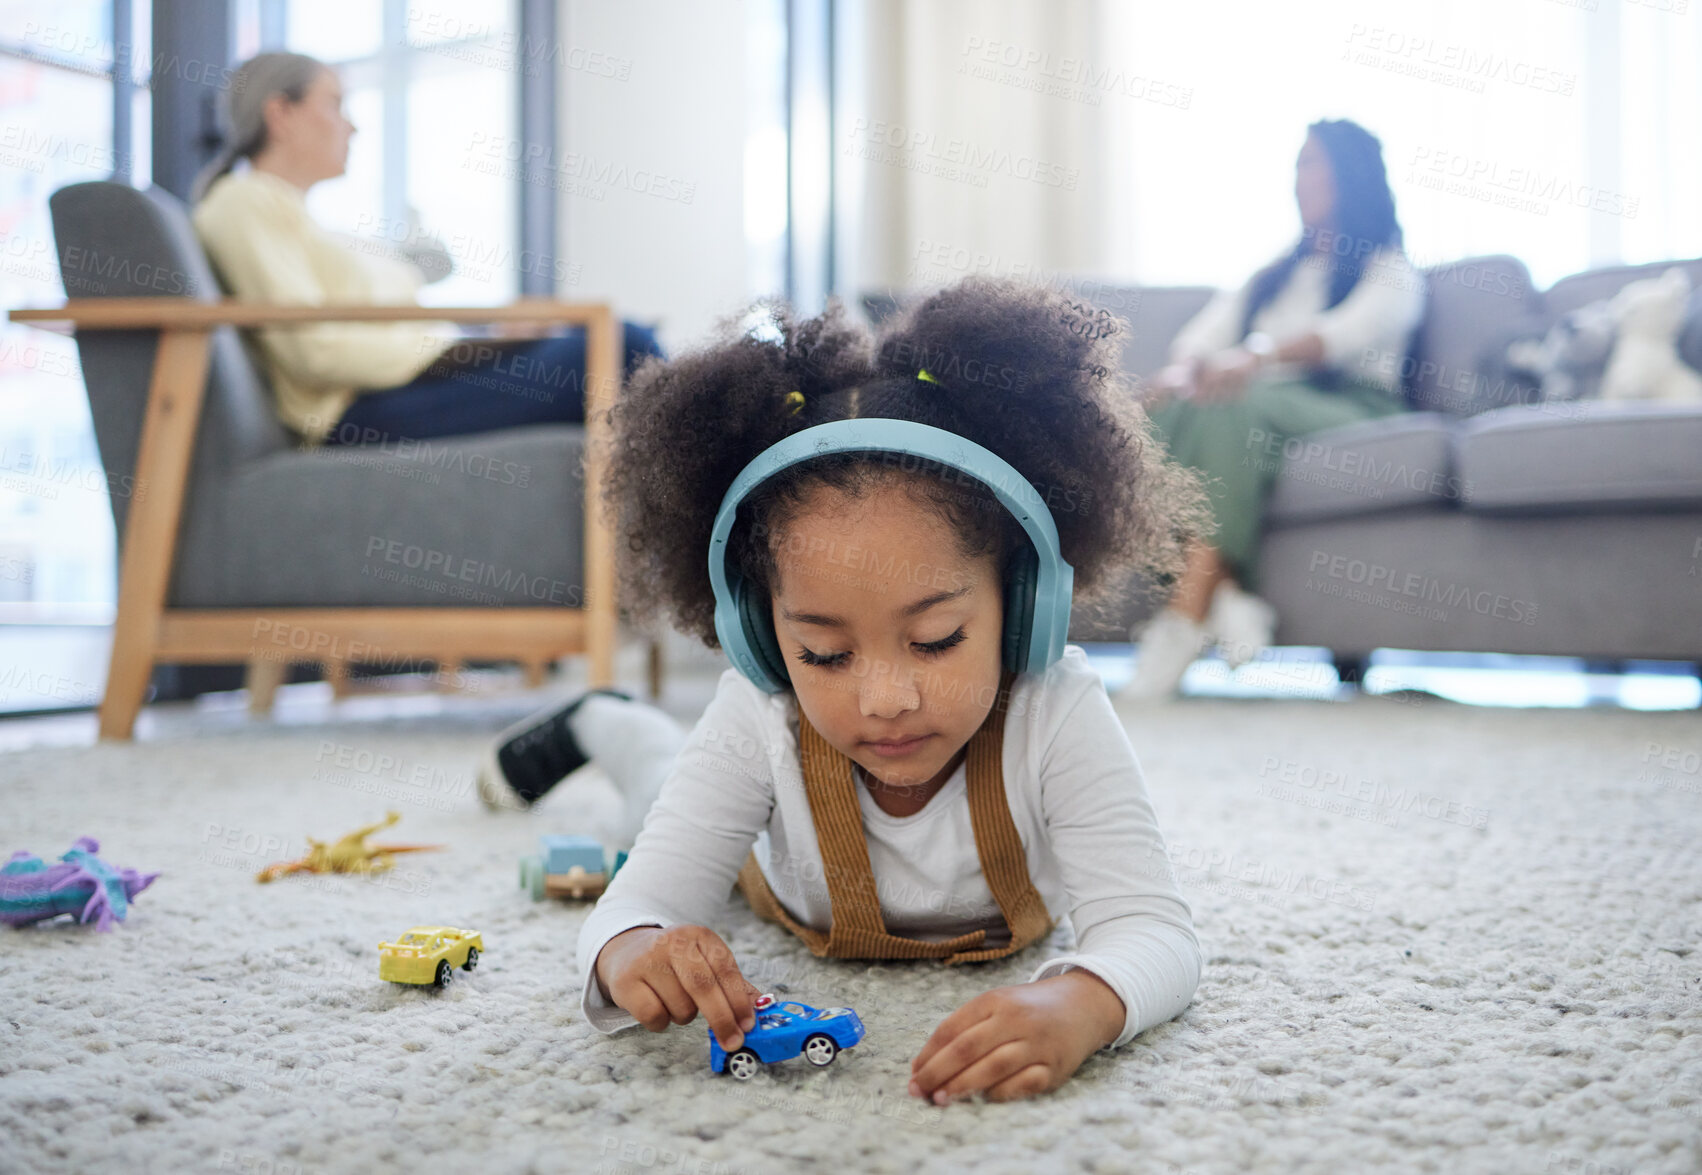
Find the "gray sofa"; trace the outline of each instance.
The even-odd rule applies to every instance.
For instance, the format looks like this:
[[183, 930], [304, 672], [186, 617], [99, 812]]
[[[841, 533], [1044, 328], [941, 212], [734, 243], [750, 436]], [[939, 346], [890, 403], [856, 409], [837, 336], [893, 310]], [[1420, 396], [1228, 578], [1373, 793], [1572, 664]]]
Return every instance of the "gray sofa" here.
[[[1589, 270], [1537, 292], [1522, 262], [1493, 255], [1426, 270], [1429, 304], [1401, 372], [1413, 413], [1316, 435], [1268, 454], [1251, 438], [1249, 456], [1282, 462], [1261, 542], [1261, 591], [1279, 610], [1278, 643], [1332, 649], [1341, 665], [1352, 666], [1375, 648], [1579, 656], [1593, 659], [1702, 661], [1702, 407], [1599, 402], [1523, 403], [1523, 391], [1503, 380], [1494, 359], [1507, 337], [1521, 327], [1539, 330], [1555, 319], [1638, 278], [1660, 274], [1668, 264]], [[1119, 288], [1077, 283], [1081, 294], [1128, 319], [1134, 330], [1123, 360], [1131, 375], [1147, 377], [1164, 364], [1172, 337], [1212, 294], [1207, 288]], [[1154, 605], [1150, 585], [1132, 584], [1123, 607], [1075, 621], [1071, 639], [1122, 641]], [[1681, 263], [1702, 287], [1702, 260]]]

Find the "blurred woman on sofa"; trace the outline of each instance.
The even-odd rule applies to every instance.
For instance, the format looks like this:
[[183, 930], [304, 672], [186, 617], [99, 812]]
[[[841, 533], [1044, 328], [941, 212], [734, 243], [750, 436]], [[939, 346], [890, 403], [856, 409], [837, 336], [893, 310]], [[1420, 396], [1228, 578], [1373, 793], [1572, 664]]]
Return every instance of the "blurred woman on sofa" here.
[[[446, 275], [450, 259], [440, 246], [410, 249], [406, 261], [375, 254], [313, 222], [304, 201], [313, 185], [344, 174], [354, 126], [343, 113], [341, 84], [334, 70], [306, 55], [270, 51], [239, 66], [225, 95], [229, 137], [222, 150], [197, 179], [192, 223], [227, 288], [240, 301], [286, 305], [411, 304], [421, 285]], [[503, 338], [459, 338], [449, 322], [404, 321], [387, 323], [324, 323], [259, 331], [257, 336], [282, 421], [308, 443], [367, 444], [465, 434], [543, 423], [584, 421], [586, 336], [582, 327], [539, 338], [535, 329], [509, 329]], [[661, 350], [650, 330], [628, 323], [623, 325], [626, 371]]]
[[1378, 138], [1349, 120], [1312, 123], [1296, 161], [1295, 193], [1303, 229], [1298, 242], [1236, 290], [1221, 292], [1177, 334], [1169, 364], [1156, 378], [1150, 414], [1175, 459], [1203, 474], [1218, 528], [1209, 544], [1196, 546], [1169, 602], [1141, 632], [1135, 676], [1119, 696], [1140, 702], [1171, 697], [1189, 665], [1214, 642], [1232, 668], [1256, 657], [1271, 641], [1277, 617], [1269, 604], [1255, 595], [1261, 515], [1289, 438], [1406, 411], [1399, 377], [1409, 338], [1424, 312], [1424, 284], [1405, 256]]

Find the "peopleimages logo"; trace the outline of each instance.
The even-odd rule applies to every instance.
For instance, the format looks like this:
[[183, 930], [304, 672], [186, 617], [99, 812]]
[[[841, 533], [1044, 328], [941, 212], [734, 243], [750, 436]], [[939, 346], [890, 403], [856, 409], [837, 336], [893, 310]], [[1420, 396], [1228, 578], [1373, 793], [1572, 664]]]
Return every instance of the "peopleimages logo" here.
[[1385, 27], [1354, 23], [1347, 38], [1349, 48], [1343, 56], [1360, 64], [1374, 64], [1409, 76], [1482, 93], [1486, 82], [1495, 81], [1569, 97], [1575, 93], [1578, 75], [1507, 55], [1454, 43], [1447, 43]]
[[475, 132], [466, 148], [463, 166], [488, 174], [498, 174], [508, 178], [520, 177], [531, 183], [545, 184], [596, 200], [603, 200], [611, 188], [668, 201], [691, 205], [695, 198], [696, 182], [647, 168], [576, 152], [558, 153], [554, 147], [525, 142], [519, 138]]
[[1475, 590], [1464, 585], [1448, 583], [1420, 572], [1403, 572], [1391, 565], [1313, 550], [1308, 569], [1309, 574], [1362, 586], [1369, 591], [1378, 591], [1446, 607], [1462, 607], [1474, 613], [1529, 625], [1535, 623], [1538, 607], [1536, 603], [1511, 597], [1486, 589]]
[[[1369, 494], [1373, 498], [1382, 498], [1386, 488], [1402, 488], [1443, 498], [1470, 497], [1469, 488], [1459, 477], [1392, 459], [1379, 460], [1375, 454], [1356, 449], [1338, 448], [1308, 438], [1276, 435], [1254, 427], [1249, 430], [1246, 448], [1256, 454], [1255, 463], [1258, 467], [1285, 470], [1285, 477]], [[1340, 474], [1339, 480], [1325, 481], [1320, 474]]]
[[[1455, 151], [1421, 146], [1415, 149], [1407, 177], [1409, 181], [1436, 190], [1468, 196], [1524, 210], [1547, 212], [1546, 201], [1628, 218], [1637, 217], [1641, 200], [1638, 196], [1596, 187], [1525, 165], [1504, 165], [1502, 160], [1471, 156]], [[1521, 202], [1504, 199], [1508, 193], [1534, 199]]]
[[[581, 606], [581, 591], [578, 586], [485, 561], [378, 535], [370, 535], [366, 547], [366, 558], [371, 561], [375, 557], [396, 568], [422, 571], [421, 577], [408, 577], [406, 582], [457, 597], [468, 596], [467, 584], [494, 588], [502, 599], [522, 595], [533, 599], [574, 607]], [[400, 573], [376, 568], [369, 562], [362, 572], [389, 580], [400, 580]], [[448, 582], [448, 587], [434, 586]]]
[[1193, 88], [1115, 67], [1099, 67], [1084, 59], [1066, 56], [1055, 58], [1048, 52], [972, 35], [965, 40], [957, 73], [1099, 106], [1102, 93], [1111, 93], [1185, 110], [1192, 104]]
[[937, 133], [908, 127], [896, 123], [859, 117], [853, 122], [846, 151], [873, 162], [884, 162], [951, 178], [962, 178], [957, 169], [980, 176], [995, 174], [1075, 192], [1079, 181], [1080, 169], [1042, 160], [1026, 154], [1014, 153], [1002, 147], [985, 145], [965, 138], [941, 138]]
[[1378, 823], [1394, 825], [1402, 815], [1413, 814], [1461, 826], [1479, 829], [1487, 828], [1493, 810], [1413, 786], [1399, 786], [1378, 780], [1351, 777], [1346, 773], [1267, 755], [1260, 768], [1260, 793], [1326, 810], [1344, 810], [1352, 805], [1363, 805]]

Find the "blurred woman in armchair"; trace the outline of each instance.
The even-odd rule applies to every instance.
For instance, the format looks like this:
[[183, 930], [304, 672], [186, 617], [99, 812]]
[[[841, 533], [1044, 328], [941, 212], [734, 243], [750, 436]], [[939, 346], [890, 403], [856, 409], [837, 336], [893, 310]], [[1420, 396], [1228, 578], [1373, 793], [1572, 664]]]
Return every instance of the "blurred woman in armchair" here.
[[[349, 247], [355, 243], [317, 225], [308, 214], [304, 200], [312, 185], [344, 174], [353, 126], [343, 112], [340, 80], [333, 70], [305, 54], [274, 52], [254, 56], [236, 71], [226, 95], [229, 138], [224, 148], [197, 180], [193, 224], [222, 280], [237, 300], [289, 305], [414, 303], [419, 287], [448, 273], [449, 257], [440, 247], [413, 248], [404, 261]], [[504, 338], [458, 338], [451, 323], [406, 321], [389, 323], [325, 323], [260, 331], [257, 337], [282, 421], [310, 444], [365, 444], [473, 433], [540, 423], [584, 420], [585, 331], [575, 327], [541, 338], [535, 330], [509, 330]], [[661, 351], [650, 330], [627, 323], [623, 328], [626, 371]]]
[[1275, 611], [1256, 595], [1261, 514], [1289, 438], [1406, 411], [1400, 384], [1401, 363], [1424, 308], [1424, 282], [1407, 261], [1378, 139], [1350, 120], [1314, 122], [1297, 157], [1295, 191], [1302, 227], [1299, 241], [1236, 290], [1219, 293], [1174, 339], [1168, 367], [1155, 378], [1150, 414], [1175, 459], [1202, 473], [1218, 528], [1209, 543], [1196, 546], [1170, 600], [1141, 633], [1135, 675], [1119, 696], [1140, 702], [1169, 698], [1196, 657], [1215, 643], [1232, 668], [1254, 658], [1273, 639]]

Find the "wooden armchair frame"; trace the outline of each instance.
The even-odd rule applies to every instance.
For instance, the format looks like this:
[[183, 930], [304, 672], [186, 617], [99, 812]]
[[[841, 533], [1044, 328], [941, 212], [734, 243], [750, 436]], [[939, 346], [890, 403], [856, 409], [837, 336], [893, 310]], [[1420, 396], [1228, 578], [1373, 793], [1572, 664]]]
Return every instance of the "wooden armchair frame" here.
[[[350, 660], [421, 658], [455, 666], [472, 657], [523, 663], [531, 683], [541, 682], [545, 662], [567, 654], [587, 653], [590, 686], [613, 685], [617, 626], [612, 538], [599, 507], [606, 452], [604, 415], [619, 384], [621, 351], [613, 312], [605, 304], [526, 300], [499, 307], [340, 306], [298, 307], [146, 297], [71, 299], [59, 308], [14, 310], [12, 321], [75, 330], [158, 330], [159, 336], [137, 456], [134, 484], [146, 489], [131, 501], [125, 528], [109, 674], [98, 717], [101, 738], [129, 740], [155, 663], [247, 663], [251, 710], [265, 713], [289, 663], [320, 663], [337, 693], [344, 689]], [[385, 607], [381, 606], [183, 609], [166, 607], [186, 484], [205, 392], [213, 331], [220, 327], [259, 328], [323, 322], [381, 322], [402, 320], [579, 325], [587, 329], [584, 474], [585, 607]], [[306, 634], [308, 648], [277, 643], [278, 632]], [[651, 693], [659, 686], [656, 646], [650, 659]]]

